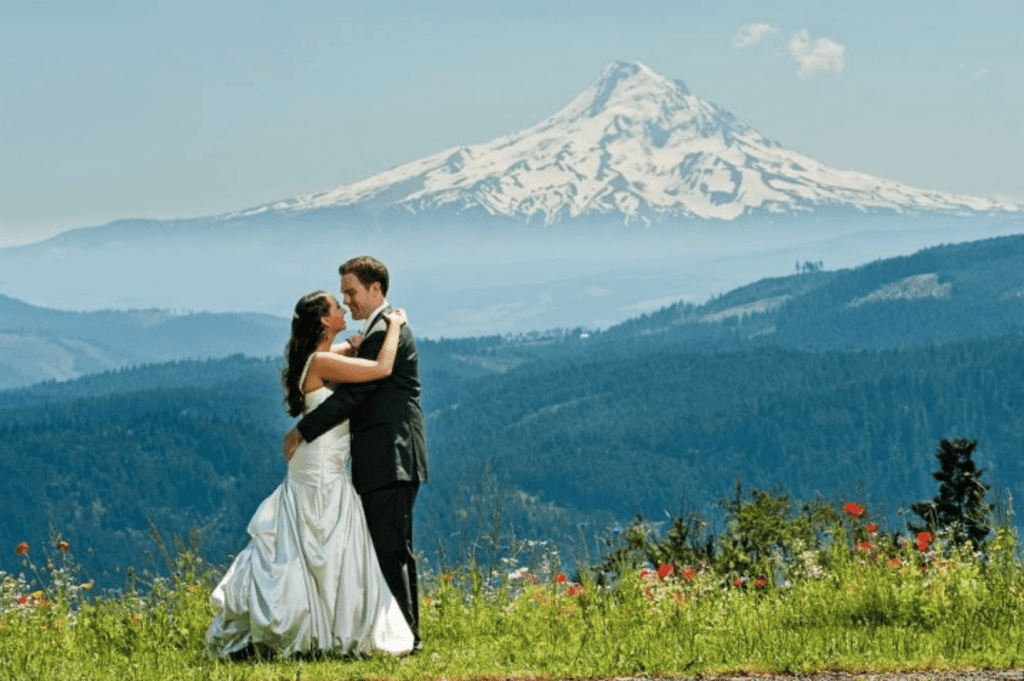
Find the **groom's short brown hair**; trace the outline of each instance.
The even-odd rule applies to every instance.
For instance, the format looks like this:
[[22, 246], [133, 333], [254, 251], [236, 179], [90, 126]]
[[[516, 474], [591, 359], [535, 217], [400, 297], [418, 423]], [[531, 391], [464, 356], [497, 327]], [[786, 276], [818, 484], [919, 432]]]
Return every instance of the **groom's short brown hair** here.
[[386, 266], [379, 260], [367, 255], [351, 258], [339, 267], [339, 275], [354, 274], [363, 286], [368, 287], [375, 282], [379, 282], [382, 295], [386, 296], [389, 288], [389, 274]]

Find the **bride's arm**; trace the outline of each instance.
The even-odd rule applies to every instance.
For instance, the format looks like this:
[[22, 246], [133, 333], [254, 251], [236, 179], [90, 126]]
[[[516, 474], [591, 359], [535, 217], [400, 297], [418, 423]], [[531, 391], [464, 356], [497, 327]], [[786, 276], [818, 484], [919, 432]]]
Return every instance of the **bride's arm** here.
[[[377, 386], [371, 383], [346, 386], [342, 389], [337, 389], [322, 403], [315, 409], [304, 417], [283, 439], [283, 453], [286, 459], [291, 458], [300, 442], [305, 441], [310, 442], [348, 417], [357, 406], [370, 394], [376, 390]], [[386, 346], [392, 344], [389, 372], [393, 366], [401, 331], [400, 327], [407, 321], [403, 312], [399, 311], [389, 316], [389, 327], [376, 361], [387, 360], [388, 350]], [[310, 367], [317, 363], [317, 355], [325, 355], [330, 353], [316, 353]]]
[[375, 360], [353, 357], [335, 353], [332, 346], [332, 352], [321, 352], [315, 353], [311, 362], [309, 372], [324, 381], [343, 383], [361, 383], [387, 378], [392, 373], [397, 352], [401, 328], [407, 322], [404, 313], [400, 310], [388, 315], [388, 327], [383, 344]]

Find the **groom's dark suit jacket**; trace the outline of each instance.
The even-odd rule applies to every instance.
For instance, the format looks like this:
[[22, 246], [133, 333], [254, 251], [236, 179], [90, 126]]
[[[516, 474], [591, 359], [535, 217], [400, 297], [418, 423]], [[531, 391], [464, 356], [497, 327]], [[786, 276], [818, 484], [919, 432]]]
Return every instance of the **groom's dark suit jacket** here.
[[[393, 373], [389, 378], [367, 383], [339, 385], [321, 405], [302, 419], [297, 426], [306, 442], [312, 441], [346, 418], [350, 419], [353, 483], [357, 492], [363, 494], [399, 482], [421, 483], [428, 479], [427, 450], [423, 414], [419, 403], [420, 385], [417, 348], [409, 326], [402, 327]], [[379, 314], [370, 325], [370, 330], [358, 349], [357, 356], [370, 359], [376, 358], [385, 338], [385, 324], [377, 324]]]

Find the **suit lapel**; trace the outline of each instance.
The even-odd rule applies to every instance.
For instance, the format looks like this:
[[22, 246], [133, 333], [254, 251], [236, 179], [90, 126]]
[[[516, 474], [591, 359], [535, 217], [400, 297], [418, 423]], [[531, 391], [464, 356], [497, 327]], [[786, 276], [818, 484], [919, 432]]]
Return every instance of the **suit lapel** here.
[[368, 327], [367, 335], [376, 331], [379, 330], [380, 325], [385, 324], [386, 326], [386, 322], [383, 317], [384, 313], [390, 312], [392, 308], [390, 306], [386, 306], [374, 317], [371, 323]]
[[370, 324], [367, 326], [366, 337], [378, 332], [386, 332], [386, 320], [384, 320], [383, 315], [392, 310], [392, 306], [387, 306], [374, 316]]

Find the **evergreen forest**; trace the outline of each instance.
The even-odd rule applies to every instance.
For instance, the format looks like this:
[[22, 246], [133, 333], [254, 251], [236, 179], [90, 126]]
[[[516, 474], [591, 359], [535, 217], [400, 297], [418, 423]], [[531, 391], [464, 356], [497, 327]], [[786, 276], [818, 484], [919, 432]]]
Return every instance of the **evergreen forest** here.
[[[889, 531], [905, 530], [912, 506], [935, 496], [934, 453], [940, 440], [977, 440], [975, 457], [998, 504], [1011, 511], [1024, 483], [1020, 451], [1024, 427], [1024, 299], [1015, 291], [1024, 290], [1024, 239], [1012, 237], [945, 247], [844, 272], [799, 267], [794, 276], [758, 282], [698, 306], [677, 304], [606, 330], [566, 329], [501, 337], [419, 340], [432, 478], [417, 503], [417, 542], [429, 570], [473, 558], [486, 562], [508, 549], [508, 539], [548, 541], [592, 559], [602, 540], [640, 516], [655, 524], [696, 511], [715, 528], [723, 504], [738, 489], [780, 489], [799, 500], [855, 501], [885, 511]], [[278, 381], [279, 358], [234, 357], [151, 364], [0, 392], [0, 487], [7, 511], [0, 520], [0, 535], [10, 544], [57, 535], [71, 542], [96, 580], [116, 587], [123, 565], [158, 570], [152, 533], [196, 539], [206, 560], [222, 566], [245, 544], [247, 519], [285, 473], [279, 440], [289, 426]], [[0, 571], [17, 572], [16, 555], [0, 551]], [[907, 279], [933, 287], [921, 293], [890, 286]], [[735, 312], [766, 298], [779, 302], [752, 312]]]

